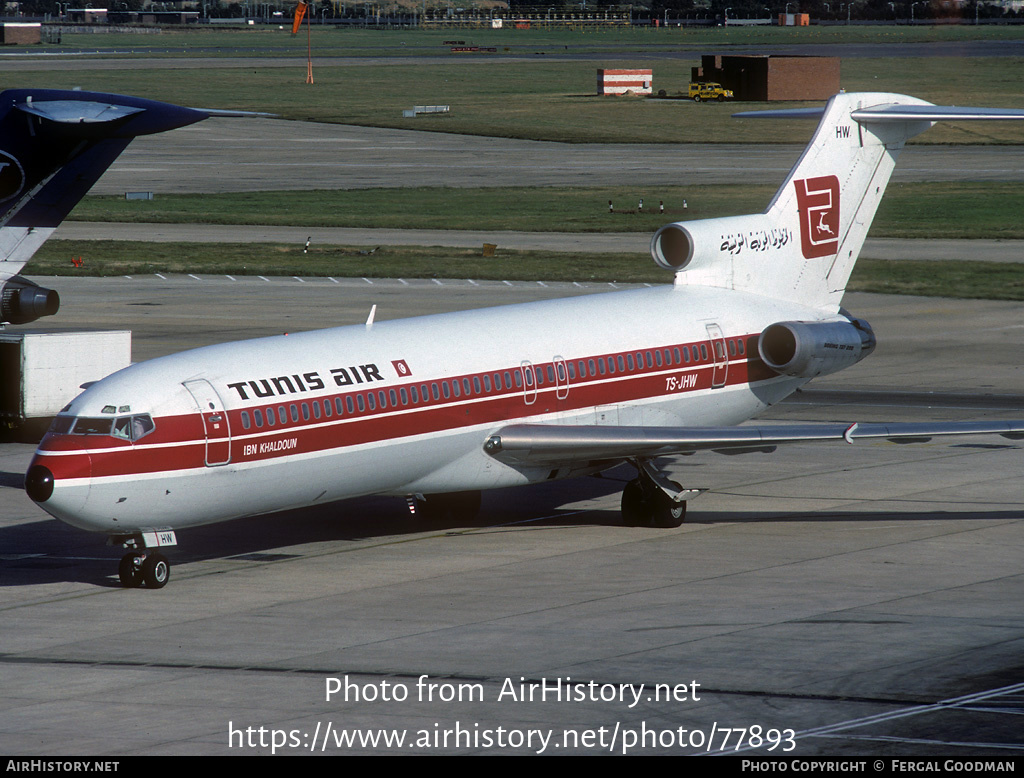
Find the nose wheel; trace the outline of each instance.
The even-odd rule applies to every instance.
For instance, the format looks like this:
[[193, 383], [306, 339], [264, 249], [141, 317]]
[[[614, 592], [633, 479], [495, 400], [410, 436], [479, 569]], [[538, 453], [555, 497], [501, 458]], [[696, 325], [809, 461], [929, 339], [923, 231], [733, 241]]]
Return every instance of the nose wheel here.
[[138, 588], [144, 585], [146, 588], [155, 589], [163, 588], [168, 582], [170, 575], [170, 564], [166, 557], [158, 553], [146, 554], [130, 553], [121, 558], [118, 571], [120, 582], [126, 588]]

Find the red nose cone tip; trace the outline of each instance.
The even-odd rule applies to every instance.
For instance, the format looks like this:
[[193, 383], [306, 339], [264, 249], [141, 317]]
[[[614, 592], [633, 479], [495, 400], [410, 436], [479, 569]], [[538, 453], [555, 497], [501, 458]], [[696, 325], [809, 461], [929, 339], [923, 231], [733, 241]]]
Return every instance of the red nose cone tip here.
[[54, 479], [50, 470], [42, 465], [33, 465], [27, 472], [25, 480], [25, 489], [29, 497], [34, 501], [38, 503], [46, 502], [52, 494], [54, 487]]

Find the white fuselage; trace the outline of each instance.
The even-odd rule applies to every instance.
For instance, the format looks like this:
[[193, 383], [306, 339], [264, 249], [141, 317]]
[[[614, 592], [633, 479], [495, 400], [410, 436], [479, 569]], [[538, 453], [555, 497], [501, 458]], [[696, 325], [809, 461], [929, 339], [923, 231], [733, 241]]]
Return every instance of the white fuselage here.
[[[93, 385], [74, 400], [39, 446], [33, 463], [53, 472], [53, 494], [39, 505], [58, 518], [88, 530], [118, 534], [158, 528], [178, 528], [368, 494], [423, 494], [497, 488], [589, 472], [612, 463], [567, 463], [565, 467], [514, 467], [491, 458], [482, 448], [487, 437], [510, 423], [670, 426], [732, 425], [744, 421], [789, 394], [806, 380], [775, 375], [757, 357], [757, 336], [768, 325], [783, 319], [817, 320], [835, 318], [824, 312], [745, 293], [705, 287], [667, 286], [353, 326], [207, 347], [131, 366]], [[106, 419], [125, 429], [142, 414], [152, 421], [144, 435], [108, 434]]]

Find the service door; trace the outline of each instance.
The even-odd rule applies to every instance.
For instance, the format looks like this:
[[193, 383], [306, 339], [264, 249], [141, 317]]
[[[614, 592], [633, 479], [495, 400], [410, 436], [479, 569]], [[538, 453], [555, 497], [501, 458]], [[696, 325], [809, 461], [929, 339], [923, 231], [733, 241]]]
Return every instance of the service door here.
[[712, 380], [712, 388], [720, 388], [726, 384], [728, 369], [728, 358], [723, 331], [717, 323], [706, 324], [714, 364]]
[[562, 401], [566, 400], [569, 392], [569, 383], [567, 367], [566, 363], [563, 357], [556, 355], [553, 359], [553, 364], [555, 376], [556, 390], [556, 397], [559, 402], [559, 410], [563, 405]]
[[211, 384], [203, 378], [182, 383], [195, 400], [203, 420], [206, 440], [205, 465], [214, 466], [227, 464], [231, 457], [230, 453], [231, 437], [227, 414], [219, 395]]
[[534, 366], [530, 361], [524, 360], [521, 363], [520, 370], [523, 387], [523, 394], [525, 405], [531, 405], [536, 401], [537, 395], [537, 386]]

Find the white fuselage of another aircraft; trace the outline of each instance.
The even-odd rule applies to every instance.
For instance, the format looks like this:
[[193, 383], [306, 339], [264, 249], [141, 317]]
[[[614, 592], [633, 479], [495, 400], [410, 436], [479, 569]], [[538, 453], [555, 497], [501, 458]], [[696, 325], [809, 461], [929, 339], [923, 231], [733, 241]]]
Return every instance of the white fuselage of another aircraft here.
[[[782, 319], [812, 319], [823, 314], [752, 295], [702, 287], [668, 286], [377, 323], [211, 346], [130, 367], [88, 388], [61, 416], [87, 434], [52, 435], [41, 444], [35, 461], [53, 472], [54, 490], [44, 507], [58, 517], [88, 530], [118, 533], [167, 526], [177, 528], [366, 494], [432, 493], [495, 488], [578, 474], [597, 465], [511, 467], [484, 453], [487, 436], [512, 422], [581, 425], [697, 426], [737, 424], [787, 395], [807, 379], [783, 377], [765, 367], [757, 355], [757, 337], [766, 326]], [[153, 420], [133, 440], [130, 425], [139, 416]]]

